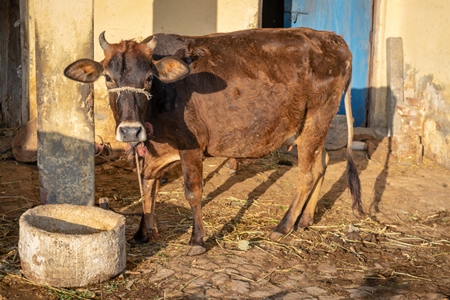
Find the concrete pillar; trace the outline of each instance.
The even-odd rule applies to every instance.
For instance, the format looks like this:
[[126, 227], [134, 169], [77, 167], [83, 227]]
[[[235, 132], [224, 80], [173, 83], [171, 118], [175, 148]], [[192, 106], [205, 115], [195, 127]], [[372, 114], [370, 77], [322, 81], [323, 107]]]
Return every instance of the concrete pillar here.
[[402, 38], [398, 37], [392, 37], [387, 39], [386, 47], [387, 69], [387, 106], [386, 104], [387, 112], [388, 136], [398, 135], [401, 130], [401, 118], [396, 112], [397, 106], [404, 104], [403, 62], [403, 49]]
[[93, 57], [93, 5], [92, 0], [62, 1], [57, 0], [34, 0], [35, 14], [37, 93], [38, 119], [38, 162], [40, 181], [41, 203], [67, 203], [81, 205], [94, 205], [94, 129], [91, 117], [92, 101], [89, 85], [77, 83], [64, 77], [63, 70], [70, 63], [79, 58]]
[[23, 108], [27, 110], [22, 112], [23, 119], [27, 121], [37, 118], [36, 80], [36, 68], [35, 45], [36, 44], [35, 37], [35, 24], [34, 1], [24, 0], [20, 0], [20, 13], [22, 22], [20, 23], [21, 37], [22, 75], [22, 103], [24, 103]]

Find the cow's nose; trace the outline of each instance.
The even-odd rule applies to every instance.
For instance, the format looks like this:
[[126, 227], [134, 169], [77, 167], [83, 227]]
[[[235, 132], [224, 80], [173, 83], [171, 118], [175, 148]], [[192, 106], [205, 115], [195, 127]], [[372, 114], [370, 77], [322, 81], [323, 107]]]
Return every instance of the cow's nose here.
[[130, 127], [126, 126], [128, 127], [121, 127], [120, 129], [120, 133], [122, 137], [123, 140], [127, 142], [133, 141], [137, 141], [137, 140], [142, 129], [143, 128], [137, 127]]
[[116, 140], [120, 141], [121, 142], [138, 142], [145, 141], [146, 137], [146, 134], [145, 129], [142, 124], [136, 122], [136, 123], [132, 122], [134, 123], [126, 124], [122, 124], [118, 126], [116, 136]]

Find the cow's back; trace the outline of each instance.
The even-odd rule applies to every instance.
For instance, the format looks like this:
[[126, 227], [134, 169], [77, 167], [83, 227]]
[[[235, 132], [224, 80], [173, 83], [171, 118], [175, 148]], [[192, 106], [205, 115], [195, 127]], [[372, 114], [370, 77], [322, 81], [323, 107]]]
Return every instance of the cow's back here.
[[[183, 107], [183, 125], [196, 137], [200, 147], [211, 155], [231, 157], [259, 157], [277, 148], [286, 139], [300, 131], [309, 113], [324, 105], [336, 91], [342, 92], [351, 72], [351, 53], [342, 38], [330, 32], [320, 32], [305, 28], [295, 29], [256, 29], [224, 34], [215, 34], [199, 37], [162, 36], [157, 40], [169, 40], [163, 54], [176, 54], [190, 64], [191, 74], [182, 81], [173, 84], [179, 107]], [[337, 110], [338, 102], [331, 108]]]

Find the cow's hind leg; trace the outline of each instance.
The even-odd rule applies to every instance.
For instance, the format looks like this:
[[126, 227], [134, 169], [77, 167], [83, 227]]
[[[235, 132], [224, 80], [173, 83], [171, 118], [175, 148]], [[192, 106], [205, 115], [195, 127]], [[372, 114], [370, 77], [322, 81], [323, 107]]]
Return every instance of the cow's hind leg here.
[[201, 202], [203, 186], [203, 169], [201, 152], [196, 150], [187, 150], [183, 151], [180, 151], [181, 161], [185, 186], [185, 196], [191, 207], [193, 215], [193, 227], [190, 241], [185, 253], [190, 256], [205, 253], [206, 249], [203, 239], [205, 235], [205, 230], [202, 218]]
[[306, 205], [297, 221], [297, 227], [303, 228], [313, 224], [314, 215], [319, 198], [320, 192], [324, 179], [325, 172], [329, 161], [329, 157], [325, 149], [323, 149], [322, 153], [321, 166], [320, 168], [320, 164], [317, 160], [315, 167], [319, 168], [316, 170], [319, 174], [319, 176], [307, 202]]
[[143, 208], [143, 212], [139, 228], [135, 234], [132, 240], [128, 241], [132, 244], [139, 243], [145, 243], [151, 240], [156, 240], [158, 232], [157, 231], [154, 211], [155, 207], [156, 197], [159, 189], [160, 183], [160, 179], [143, 179], [142, 182], [143, 188], [144, 198], [142, 202]]
[[[272, 240], [277, 240], [292, 231], [300, 215], [300, 221], [302, 225], [305, 221], [308, 225], [312, 222], [316, 203], [317, 203], [321, 185], [325, 169], [323, 162], [323, 155], [326, 156], [325, 151], [321, 149], [310, 153], [302, 153], [311, 159], [302, 159], [303, 163], [299, 161], [299, 181], [296, 195], [288, 210], [275, 229], [269, 236]], [[302, 152], [310, 152], [307, 150], [303, 149]], [[302, 146], [298, 146], [299, 149]]]
[[318, 113], [311, 119], [306, 121], [303, 131], [300, 134], [296, 141], [298, 152], [298, 159], [299, 179], [297, 189], [297, 193], [287, 212], [274, 230], [269, 236], [272, 240], [276, 240], [292, 231], [298, 219], [301, 226], [308, 225], [312, 222], [315, 208], [319, 195], [323, 177], [326, 167], [327, 157], [324, 146], [327, 131], [332, 118], [331, 114], [329, 122], [321, 118]]

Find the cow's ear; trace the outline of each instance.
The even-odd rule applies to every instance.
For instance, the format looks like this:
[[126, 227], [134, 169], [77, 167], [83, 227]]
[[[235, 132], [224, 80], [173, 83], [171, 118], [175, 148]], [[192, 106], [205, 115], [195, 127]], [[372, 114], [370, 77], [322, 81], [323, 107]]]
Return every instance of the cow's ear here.
[[81, 59], [72, 63], [64, 69], [64, 75], [73, 80], [86, 83], [91, 83], [95, 81], [102, 75], [103, 71], [103, 66], [99, 63], [90, 59]]
[[168, 83], [183, 79], [189, 74], [190, 70], [187, 64], [177, 58], [173, 57], [166, 57], [158, 61], [154, 62], [157, 72], [156, 76], [163, 82]]

